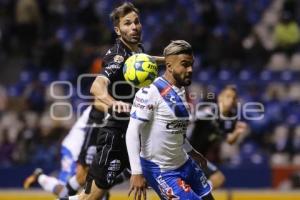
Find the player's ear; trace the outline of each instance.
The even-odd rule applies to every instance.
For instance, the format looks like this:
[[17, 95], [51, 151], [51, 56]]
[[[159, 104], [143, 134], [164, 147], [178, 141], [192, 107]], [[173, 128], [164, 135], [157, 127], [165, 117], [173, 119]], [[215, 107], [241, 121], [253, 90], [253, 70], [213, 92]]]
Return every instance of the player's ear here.
[[222, 91], [217, 97], [217, 101], [220, 102], [222, 101]]
[[116, 34], [119, 36], [121, 35], [119, 27], [115, 26], [114, 29]]
[[167, 68], [168, 72], [172, 72], [173, 70], [172, 66], [170, 62], [166, 62], [166, 70]]

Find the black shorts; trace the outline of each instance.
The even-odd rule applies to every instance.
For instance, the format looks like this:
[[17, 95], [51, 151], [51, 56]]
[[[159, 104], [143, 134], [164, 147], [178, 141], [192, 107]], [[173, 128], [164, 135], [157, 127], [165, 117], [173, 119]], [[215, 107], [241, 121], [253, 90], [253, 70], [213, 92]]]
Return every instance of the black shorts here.
[[97, 141], [97, 132], [93, 126], [95, 124], [93, 124], [90, 119], [87, 124], [85, 137], [78, 159], [78, 163], [84, 166], [90, 166], [96, 154], [97, 150], [96, 151]]
[[219, 171], [218, 167], [211, 162], [209, 160], [207, 163], [207, 168], [203, 170], [207, 178], [211, 177], [210, 176], [218, 171]]
[[125, 136], [126, 128], [120, 128], [108, 127], [103, 128], [97, 127], [93, 129], [96, 130], [98, 134], [97, 143], [97, 153], [90, 167], [86, 183], [85, 193], [89, 193], [89, 187], [94, 179], [96, 186], [103, 189], [109, 189], [114, 185], [116, 177], [126, 168], [130, 168], [129, 160], [126, 147]]

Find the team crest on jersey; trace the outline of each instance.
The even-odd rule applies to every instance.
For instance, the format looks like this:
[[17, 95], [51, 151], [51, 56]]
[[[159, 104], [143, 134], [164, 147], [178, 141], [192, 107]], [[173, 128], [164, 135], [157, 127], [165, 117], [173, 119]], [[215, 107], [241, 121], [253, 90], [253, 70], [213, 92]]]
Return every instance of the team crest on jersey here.
[[114, 56], [114, 62], [121, 63], [124, 61], [124, 57], [119, 55], [115, 55], [117, 56]]
[[186, 184], [184, 180], [180, 179], [179, 180], [178, 178], [177, 183], [179, 186], [180, 187], [186, 192], [190, 192], [191, 188], [190, 185]]
[[120, 170], [121, 165], [121, 161], [117, 159], [114, 160], [110, 162], [108, 170], [111, 171], [116, 171]]

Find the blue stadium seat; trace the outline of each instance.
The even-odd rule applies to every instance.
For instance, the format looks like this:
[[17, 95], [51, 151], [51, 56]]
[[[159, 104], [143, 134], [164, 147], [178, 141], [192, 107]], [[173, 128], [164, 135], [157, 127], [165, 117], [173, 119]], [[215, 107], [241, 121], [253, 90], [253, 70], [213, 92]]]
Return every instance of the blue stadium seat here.
[[70, 68], [66, 69], [62, 69], [59, 73], [58, 76], [58, 80], [63, 81], [74, 81], [75, 77], [76, 79], [76, 74], [75, 70], [74, 70]]
[[56, 80], [55, 74], [52, 71], [48, 70], [43, 70], [45, 71], [41, 71], [38, 76], [38, 80], [44, 85], [48, 85], [55, 80]]
[[211, 83], [211, 81], [215, 78], [214, 75], [213, 71], [212, 70], [208, 70], [200, 69], [199, 74], [198, 72], [198, 77], [197, 77], [199, 82], [202, 83]]
[[10, 85], [7, 89], [7, 95], [11, 97], [18, 97], [22, 95], [24, 88], [25, 85], [21, 84], [13, 84], [15, 85]]
[[280, 79], [283, 83], [284, 82], [288, 83], [294, 81], [294, 75], [295, 75], [292, 71], [286, 70], [287, 71], [282, 71], [280, 74]]
[[20, 83], [25, 84], [29, 84], [34, 78], [34, 73], [32, 71], [28, 70], [25, 70], [21, 71], [21, 72], [19, 76], [19, 79]]
[[219, 71], [218, 76], [218, 78], [217, 76], [219, 82], [221, 83], [219, 84], [234, 84], [236, 80], [235, 76], [234, 76], [232, 71], [227, 69], [223, 69]]
[[241, 70], [238, 77], [239, 79], [240, 80], [245, 81], [249, 81], [253, 80], [253, 71], [246, 69], [242, 70]]
[[275, 82], [279, 82], [281, 81], [280, 78], [281, 71], [264, 70], [263, 70], [259, 75], [261, 83], [265, 83], [266, 85], [266, 83]]

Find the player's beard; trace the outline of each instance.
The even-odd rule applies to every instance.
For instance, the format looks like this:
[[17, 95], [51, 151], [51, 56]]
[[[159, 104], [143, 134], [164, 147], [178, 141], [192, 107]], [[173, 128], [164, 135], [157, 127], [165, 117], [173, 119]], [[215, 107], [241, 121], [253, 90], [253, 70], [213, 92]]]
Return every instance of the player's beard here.
[[173, 70], [173, 76], [176, 81], [177, 85], [184, 86], [189, 86], [191, 83], [191, 76], [188, 77], [180, 73], [175, 73]]
[[141, 32], [137, 33], [137, 36], [133, 37], [135, 36], [131, 36], [127, 33], [120, 30], [121, 32], [121, 34], [123, 41], [129, 44], [134, 44], [132, 45], [140, 43], [141, 37]]

